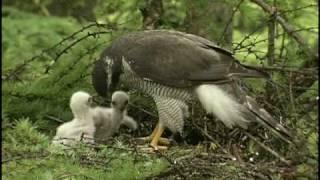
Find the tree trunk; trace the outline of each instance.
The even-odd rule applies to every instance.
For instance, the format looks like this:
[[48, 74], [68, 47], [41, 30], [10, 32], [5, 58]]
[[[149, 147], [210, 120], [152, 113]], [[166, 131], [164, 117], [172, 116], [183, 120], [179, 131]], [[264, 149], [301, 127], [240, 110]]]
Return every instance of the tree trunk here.
[[211, 40], [217, 43], [226, 48], [231, 49], [232, 47], [232, 8], [233, 10], [232, 4], [225, 1], [211, 1], [205, 2], [201, 1], [187, 0], [187, 15], [185, 21], [185, 26], [188, 33], [196, 34]]
[[148, 30], [152, 29], [156, 29], [160, 24], [161, 17], [163, 13], [163, 5], [162, 0], [146, 0], [146, 5], [145, 7], [140, 9], [141, 12], [143, 17], [143, 29], [148, 29]]

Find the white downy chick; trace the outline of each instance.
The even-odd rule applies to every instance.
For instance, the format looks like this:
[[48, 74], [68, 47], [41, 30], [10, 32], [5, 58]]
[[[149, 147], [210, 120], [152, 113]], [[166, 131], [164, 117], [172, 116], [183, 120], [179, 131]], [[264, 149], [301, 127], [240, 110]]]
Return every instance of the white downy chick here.
[[78, 141], [82, 140], [83, 142], [92, 143], [94, 142], [94, 134], [96, 130], [95, 127], [92, 114], [91, 115], [90, 105], [92, 101], [92, 97], [87, 93], [82, 91], [79, 91], [74, 93], [71, 97], [70, 102], [70, 107], [74, 117], [72, 121], [64, 123], [57, 128], [56, 135], [53, 139], [53, 144], [63, 144], [70, 145], [75, 143]]
[[137, 128], [137, 124], [135, 120], [129, 116], [127, 114], [127, 108], [129, 100], [129, 98], [128, 94], [122, 91], [117, 91], [112, 94], [111, 108], [97, 107], [92, 109], [96, 128], [96, 132], [95, 136], [96, 140], [105, 140], [112, 136], [114, 133], [118, 132], [119, 129], [122, 124], [125, 125], [131, 129], [135, 130]]

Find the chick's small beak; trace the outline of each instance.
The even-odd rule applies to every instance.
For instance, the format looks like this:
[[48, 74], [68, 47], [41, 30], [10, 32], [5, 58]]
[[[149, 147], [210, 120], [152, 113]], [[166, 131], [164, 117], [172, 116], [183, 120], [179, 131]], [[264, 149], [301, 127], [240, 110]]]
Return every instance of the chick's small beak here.
[[126, 108], [126, 106], [123, 106], [119, 108], [121, 109], [119, 110], [124, 111]]

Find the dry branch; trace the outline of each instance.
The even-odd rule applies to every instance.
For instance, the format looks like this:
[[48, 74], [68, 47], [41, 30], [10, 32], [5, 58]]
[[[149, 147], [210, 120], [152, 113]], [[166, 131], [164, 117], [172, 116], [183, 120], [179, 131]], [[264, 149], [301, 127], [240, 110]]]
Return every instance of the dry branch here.
[[278, 13], [282, 14], [289, 13], [301, 10], [312, 7], [316, 7], [319, 5], [315, 4], [311, 4], [304, 6], [291, 9], [283, 10]]
[[[310, 60], [316, 58], [317, 58], [316, 54], [312, 51], [308, 44], [299, 34], [295, 32], [295, 28], [292, 25], [285, 21], [285, 19], [278, 14], [276, 14], [275, 17], [276, 21], [279, 22], [279, 23], [288, 34], [293, 37], [300, 46], [301, 48], [310, 59]], [[259, 6], [266, 12], [270, 14], [274, 14], [275, 8], [276, 7], [272, 7], [266, 3], [262, 0], [250, 0]]]
[[[250, 43], [247, 45], [243, 45], [244, 42], [248, 39], [255, 33], [263, 27], [264, 26], [261, 26], [256, 29], [249, 34], [244, 37], [241, 41], [242, 42], [236, 43], [232, 43], [237, 46], [232, 50], [235, 52], [239, 52], [240, 49], [249, 48], [260, 43], [262, 43], [268, 40], [268, 39], [269, 38], [260, 40], [253, 42], [255, 43]], [[319, 28], [317, 27], [306, 27], [308, 28], [303, 28], [294, 30], [293, 32], [297, 32], [306, 31], [317, 33], [317, 32], [311, 30], [315, 30]], [[280, 33], [276, 35], [275, 34], [275, 39], [276, 38], [287, 35], [285, 34], [287, 33]], [[270, 22], [270, 19], [269, 20]]]
[[[267, 57], [268, 59], [267, 64], [272, 67], [275, 61], [275, 44], [276, 26], [276, 20], [277, 12], [275, 9], [271, 15], [270, 20], [268, 23], [268, 48]], [[266, 92], [267, 98], [270, 102], [272, 99], [272, 88], [268, 82], [266, 85]], [[271, 79], [272, 77], [272, 73], [270, 73]], [[275, 0], [274, 0], [274, 4], [275, 4]]]
[[[89, 37], [97, 38], [95, 37], [100, 34], [105, 34], [113, 32], [111, 31], [98, 31], [100, 32], [88, 33], [86, 34], [88, 35], [83, 36], [70, 44], [62, 50], [56, 54], [56, 57], [54, 58], [54, 62], [57, 62], [60, 57], [64, 54], [68, 53], [68, 49], [69, 50], [74, 46], [80, 42], [88, 38]], [[48, 73], [50, 68], [50, 66], [48, 66], [45, 71], [45, 73]]]
[[230, 18], [228, 22], [224, 28], [224, 30], [223, 30], [220, 38], [218, 42], [218, 45], [222, 43], [220, 42], [222, 42], [224, 37], [227, 32], [229, 27], [233, 20], [233, 18], [235, 14], [238, 10], [239, 9], [241, 4], [242, 4], [244, 0], [240, 0], [234, 9], [233, 8], [232, 15], [231, 14]]
[[280, 155], [276, 152], [267, 146], [263, 143], [261, 142], [250, 134], [244, 131], [244, 132], [248, 137], [254, 141], [263, 148], [270, 153], [276, 157], [280, 159], [279, 160], [287, 165], [291, 164], [290, 163], [289, 161], [284, 158], [284, 157]]
[[4, 75], [2, 79], [5, 80], [10, 80], [11, 78], [11, 77], [15, 76], [23, 71], [25, 67], [26, 66], [30, 63], [41, 57], [42, 57], [46, 54], [49, 54], [50, 51], [53, 50], [67, 41], [75, 38], [75, 36], [87, 29], [91, 28], [92, 27], [108, 27], [108, 25], [104, 24], [92, 23], [86, 26], [85, 26], [79, 30], [64, 38], [59, 42], [48, 48], [41, 51], [39, 54], [32, 57], [26, 60], [21, 64], [17, 65], [14, 69], [11, 70], [10, 69], [8, 74]]
[[264, 70], [267, 71], [276, 71], [290, 73], [294, 73], [308, 75], [312, 75], [317, 76], [318, 72], [318, 68], [307, 68], [303, 69], [295, 68], [284, 67], [272, 66], [265, 66], [261, 67], [257, 66], [252, 66], [258, 69]]
[[177, 161], [173, 160], [163, 153], [159, 152], [161, 151], [156, 151], [159, 156], [164, 158], [172, 165], [173, 169], [175, 169], [178, 173], [183, 179], [187, 179], [187, 176], [183, 173], [182, 169], [184, 169], [180, 167], [182, 167]]
[[45, 115], [46, 118], [53, 120], [57, 122], [62, 123], [67, 122], [56, 117], [49, 115]]

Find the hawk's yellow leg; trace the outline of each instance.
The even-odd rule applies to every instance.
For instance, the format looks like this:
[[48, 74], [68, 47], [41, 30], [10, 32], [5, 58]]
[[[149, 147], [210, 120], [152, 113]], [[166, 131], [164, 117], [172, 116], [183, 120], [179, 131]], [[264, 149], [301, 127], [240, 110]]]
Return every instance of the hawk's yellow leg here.
[[138, 138], [138, 139], [143, 141], [146, 142], [151, 141], [150, 146], [154, 148], [154, 150], [163, 149], [167, 149], [167, 147], [165, 146], [160, 146], [157, 144], [169, 145], [170, 143], [169, 139], [165, 138], [162, 138], [161, 136], [164, 130], [164, 128], [162, 127], [160, 127], [159, 123], [158, 123], [151, 134], [152, 135], [150, 135], [146, 137]]
[[[150, 146], [153, 147], [154, 150], [162, 150], [167, 149], [167, 146], [159, 146], [158, 143], [160, 143], [161, 136], [164, 130], [164, 128], [158, 124], [156, 125], [158, 126], [156, 131], [151, 141]], [[163, 139], [165, 139], [164, 137]]]

